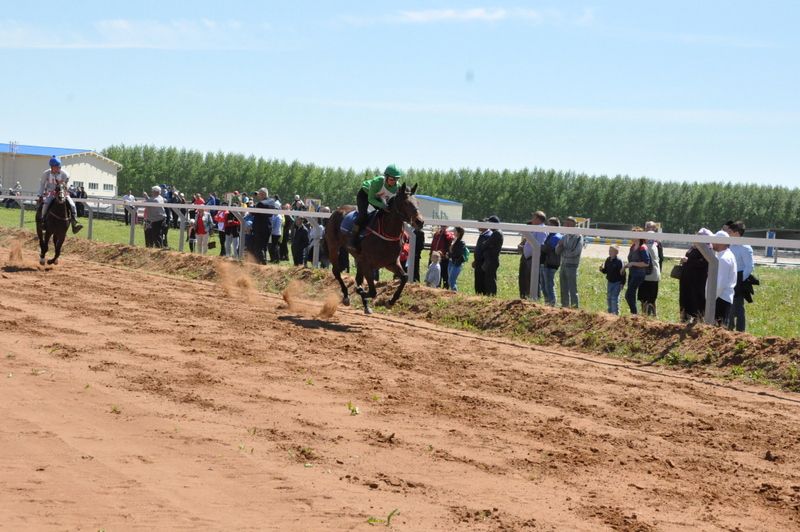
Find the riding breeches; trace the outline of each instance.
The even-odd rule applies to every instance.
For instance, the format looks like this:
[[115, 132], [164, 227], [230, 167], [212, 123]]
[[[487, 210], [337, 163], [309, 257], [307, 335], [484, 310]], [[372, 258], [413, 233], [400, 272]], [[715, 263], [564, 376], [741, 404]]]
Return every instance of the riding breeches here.
[[[46, 216], [48, 208], [52, 202], [55, 198], [54, 196], [48, 196], [43, 199], [42, 216], [42, 220]], [[72, 214], [72, 218], [77, 218], [76, 206], [71, 197], [67, 196], [66, 199], [70, 207]]]
[[368, 195], [365, 190], [361, 189], [357, 195], [357, 207], [358, 211], [355, 223], [362, 229], [366, 223], [368, 219], [369, 205]]

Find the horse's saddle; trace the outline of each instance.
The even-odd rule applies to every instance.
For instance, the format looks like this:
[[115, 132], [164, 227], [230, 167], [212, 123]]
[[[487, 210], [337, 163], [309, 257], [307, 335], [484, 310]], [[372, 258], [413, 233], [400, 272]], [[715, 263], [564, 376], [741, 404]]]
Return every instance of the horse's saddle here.
[[[340, 225], [340, 231], [347, 234], [351, 233], [358, 214], [358, 210], [354, 210], [344, 216]], [[360, 228], [359, 236], [363, 237], [366, 233], [366, 229], [373, 226], [376, 218], [379, 211], [375, 210], [369, 213], [365, 226]]]

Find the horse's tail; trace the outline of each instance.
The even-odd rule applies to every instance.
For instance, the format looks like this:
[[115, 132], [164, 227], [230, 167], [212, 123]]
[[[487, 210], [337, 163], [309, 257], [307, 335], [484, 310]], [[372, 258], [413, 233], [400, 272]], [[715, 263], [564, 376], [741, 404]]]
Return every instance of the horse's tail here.
[[356, 208], [353, 206], [347, 205], [339, 208], [332, 213], [326, 224], [325, 239], [328, 249], [328, 254], [333, 265], [337, 263], [339, 249], [346, 244], [345, 236], [341, 231], [341, 226], [344, 216]]

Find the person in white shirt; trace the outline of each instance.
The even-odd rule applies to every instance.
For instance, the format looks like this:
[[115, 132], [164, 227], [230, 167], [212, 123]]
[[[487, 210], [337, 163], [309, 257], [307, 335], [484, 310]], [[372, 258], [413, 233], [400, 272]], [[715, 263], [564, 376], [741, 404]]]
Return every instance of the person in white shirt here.
[[[718, 267], [716, 289], [715, 322], [720, 326], [727, 326], [728, 318], [734, 295], [734, 290], [736, 285], [737, 271], [736, 259], [733, 253], [729, 248], [729, 244], [717, 243], [713, 243], [712, 248], [716, 253], [718, 261]], [[713, 235], [719, 237], [730, 238], [727, 232], [720, 230]]]
[[[134, 202], [136, 199], [131, 190], [129, 190], [128, 194], [123, 196], [122, 200], [126, 202]], [[125, 226], [130, 225], [131, 221], [131, 214], [128, 209], [123, 207], [125, 218]]]
[[[270, 263], [280, 263], [280, 245], [283, 232], [282, 223], [283, 225], [283, 216], [279, 214], [273, 214], [271, 218], [271, 234], [269, 246]], [[280, 205], [273, 205], [273, 208], [280, 208]]]
[[[749, 278], [752, 273], [754, 265], [752, 247], [748, 245], [732, 244], [730, 249], [736, 259], [737, 269], [737, 281], [730, 313], [728, 324], [729, 329], [735, 329], [740, 332], [745, 331], [746, 320], [745, 311], [745, 305], [744, 282]], [[745, 224], [741, 221], [728, 221], [722, 228], [732, 237], [743, 237], [745, 230]]]

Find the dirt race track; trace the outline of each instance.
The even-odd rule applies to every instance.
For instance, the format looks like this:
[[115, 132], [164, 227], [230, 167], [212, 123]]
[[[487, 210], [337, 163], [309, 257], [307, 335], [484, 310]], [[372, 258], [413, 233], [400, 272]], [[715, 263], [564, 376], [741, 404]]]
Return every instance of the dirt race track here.
[[[33, 265], [36, 256], [25, 251], [23, 267], [5, 265], [0, 276], [0, 528], [10, 530], [384, 530], [389, 513], [391, 530], [799, 530], [800, 518], [800, 397], [771, 390], [711, 383], [682, 374], [636, 368], [611, 359], [523, 345], [384, 316], [367, 317], [353, 309], [341, 309], [328, 321], [314, 318], [312, 309], [290, 310], [279, 296], [242, 291], [223, 301], [213, 284], [106, 266], [69, 256], [47, 272]], [[61, 296], [59, 287], [70, 287], [72, 298]], [[0, 247], [0, 265], [10, 252]]]

